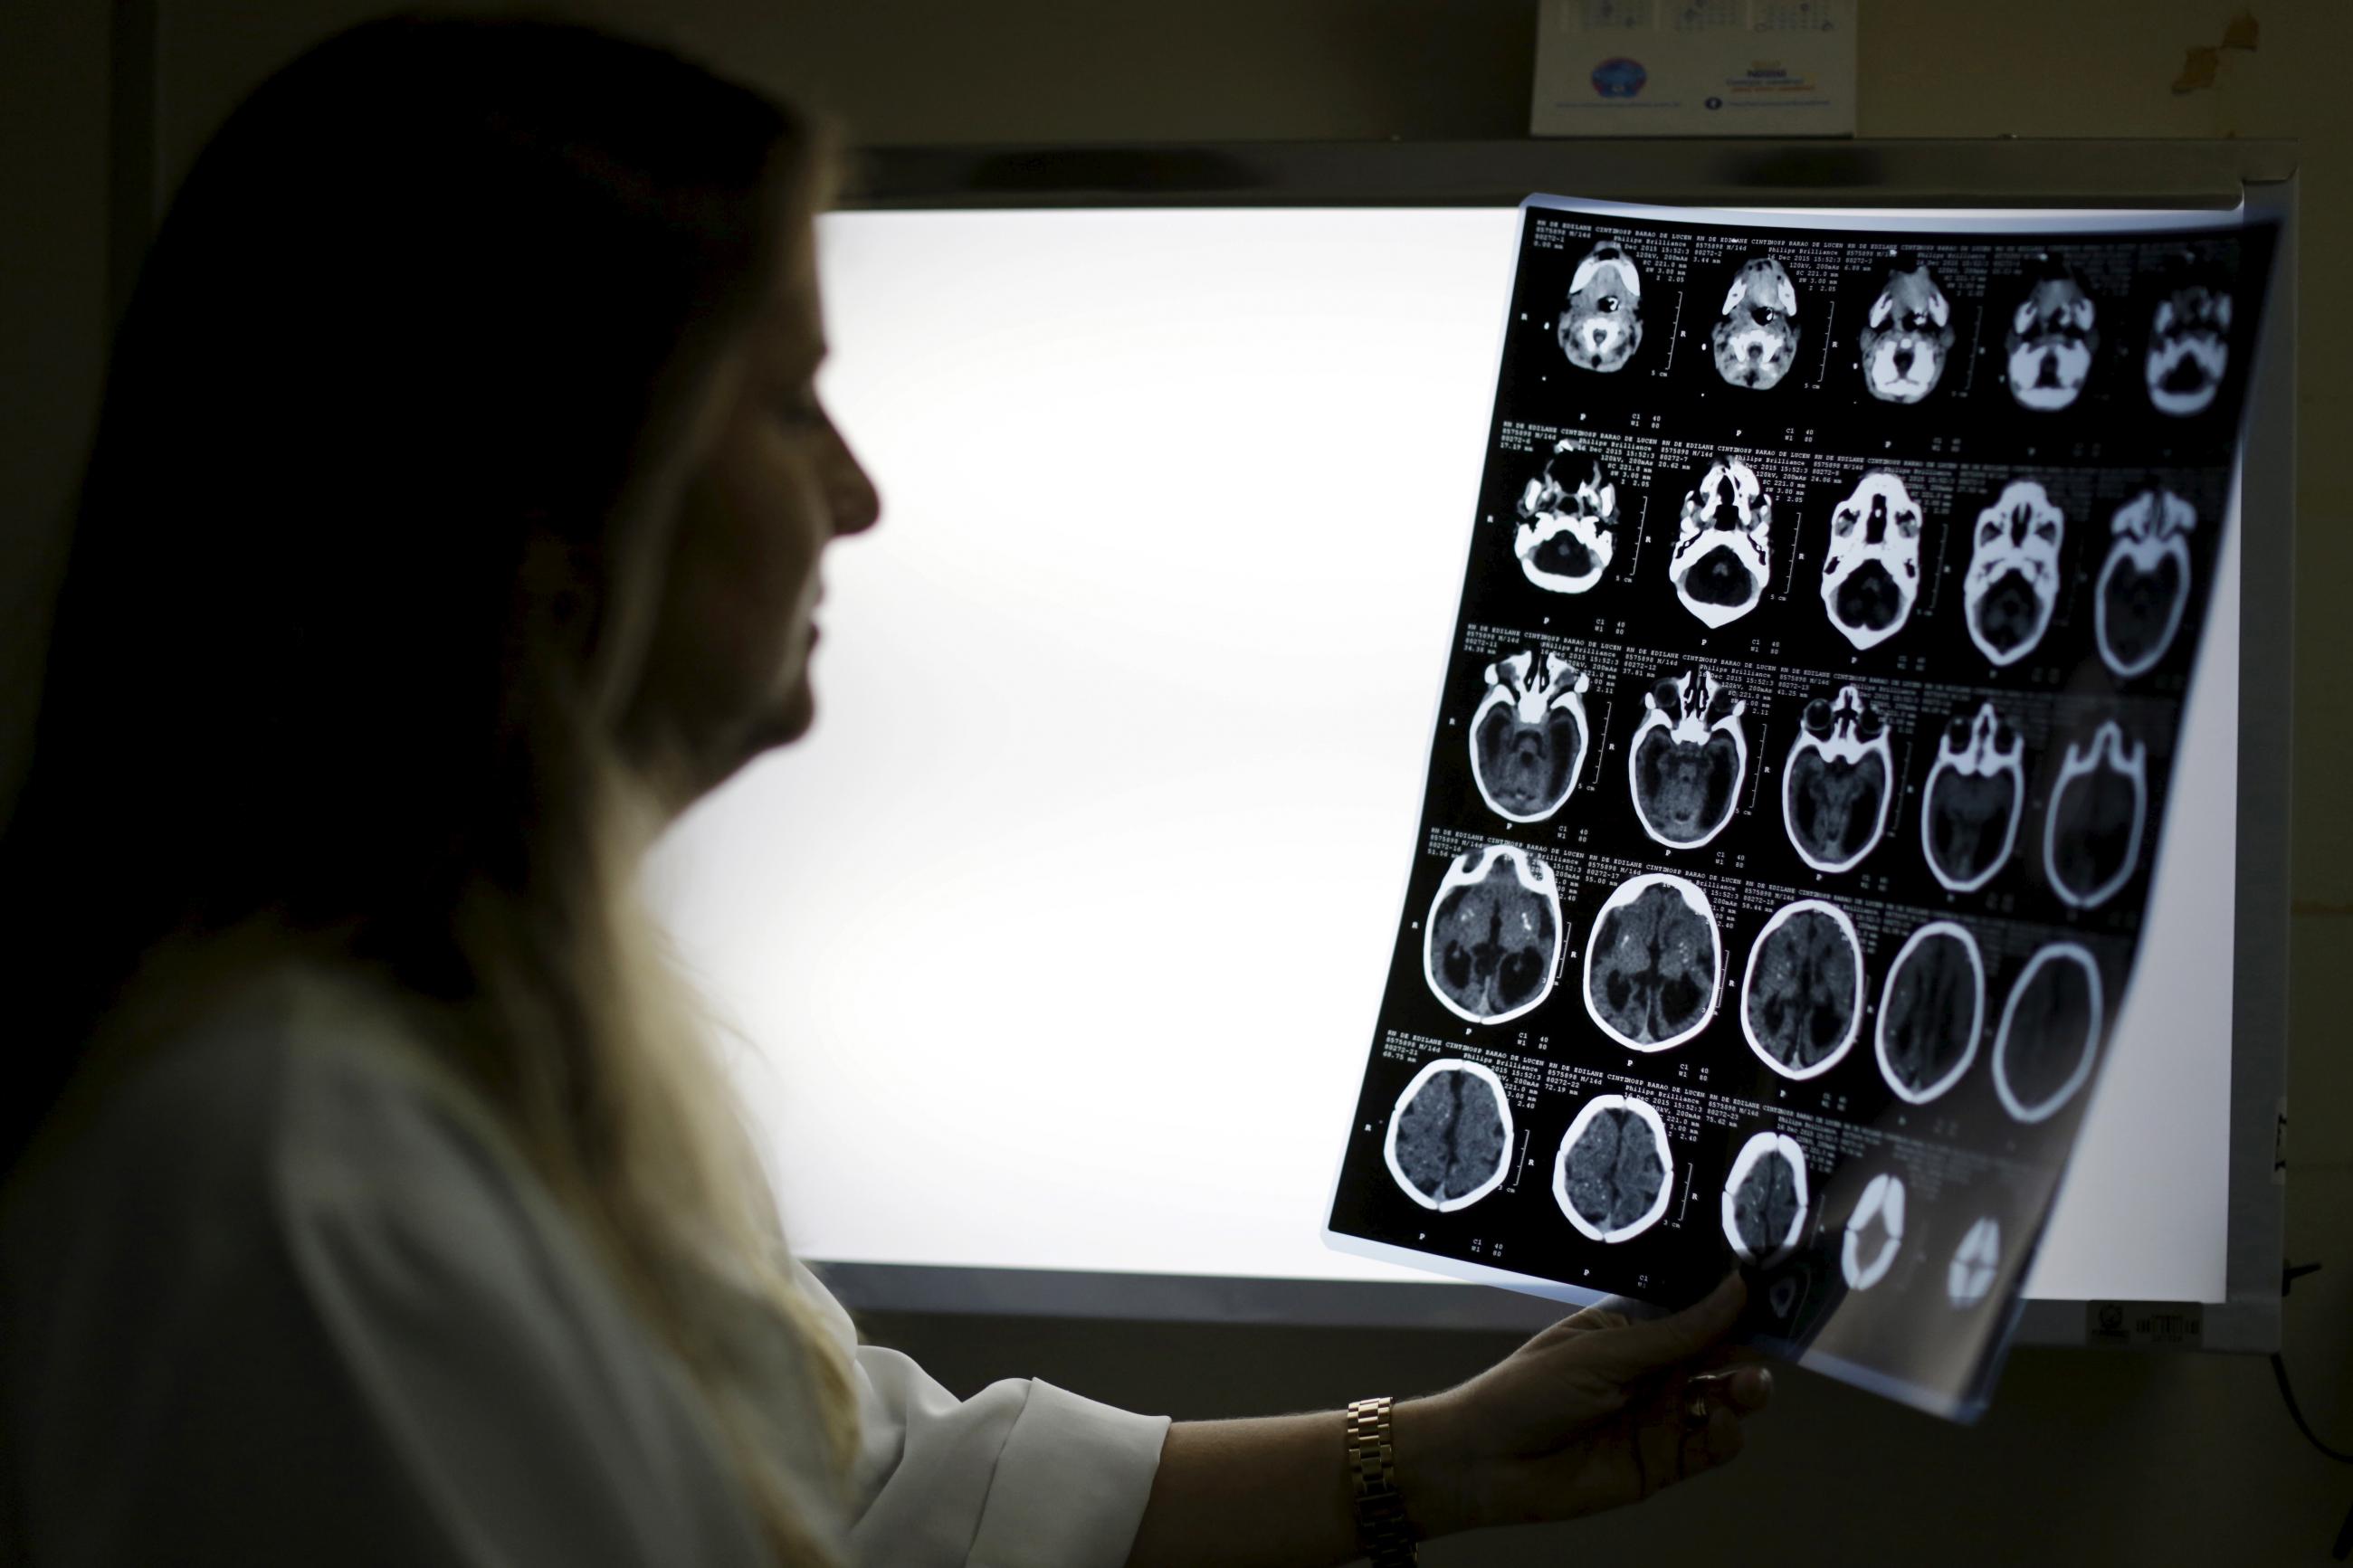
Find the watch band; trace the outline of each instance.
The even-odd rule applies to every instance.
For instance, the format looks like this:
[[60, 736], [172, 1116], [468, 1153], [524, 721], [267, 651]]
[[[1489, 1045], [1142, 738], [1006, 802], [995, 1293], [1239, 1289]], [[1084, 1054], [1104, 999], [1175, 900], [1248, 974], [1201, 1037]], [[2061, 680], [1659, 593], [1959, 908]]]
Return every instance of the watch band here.
[[1397, 1489], [1391, 1425], [1392, 1397], [1356, 1400], [1349, 1406], [1346, 1423], [1346, 1454], [1352, 1484], [1358, 1543], [1373, 1568], [1410, 1568], [1419, 1562], [1414, 1538], [1407, 1521], [1401, 1493]]

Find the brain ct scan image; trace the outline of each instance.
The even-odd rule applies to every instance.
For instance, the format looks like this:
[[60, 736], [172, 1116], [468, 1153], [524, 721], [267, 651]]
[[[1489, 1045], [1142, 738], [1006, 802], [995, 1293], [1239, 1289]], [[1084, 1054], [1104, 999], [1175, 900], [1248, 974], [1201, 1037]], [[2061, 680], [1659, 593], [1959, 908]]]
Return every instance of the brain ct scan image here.
[[1526, 578], [1537, 586], [1558, 594], [1582, 594], [1596, 585], [1614, 558], [1620, 520], [1616, 487], [1600, 458], [1578, 449], [1571, 440], [1560, 440], [1539, 478], [1530, 479], [1517, 503], [1518, 524], [1513, 548]]
[[1419, 1205], [1442, 1213], [1467, 1207], [1500, 1186], [1507, 1174], [1514, 1133], [1508, 1099], [1500, 1079], [1486, 1067], [1461, 1060], [1438, 1060], [1422, 1067], [1399, 1097], [1390, 1117], [1385, 1145], [1386, 1164], [1400, 1188]]
[[2119, 725], [2112, 721], [2101, 724], [2087, 745], [2068, 745], [2045, 817], [2044, 868], [2052, 889], [2066, 903], [2078, 908], [2095, 908], [2115, 895], [2130, 879], [2138, 860], [2147, 810], [2147, 746], [2138, 741], [2127, 742]]
[[1567, 304], [1556, 325], [1556, 339], [1570, 363], [1583, 370], [1609, 373], [1623, 369], [1641, 342], [1641, 282], [1636, 263], [1614, 242], [1603, 241], [1588, 250], [1575, 268]]
[[1597, 914], [1586, 952], [1584, 984], [1587, 1012], [1607, 1035], [1627, 1048], [1645, 1052], [1667, 1049], [1695, 1037], [1715, 1016], [1724, 967], [1720, 933], [1712, 910], [1701, 889], [1684, 879], [1666, 873], [1649, 873], [1631, 878], [1614, 890]]
[[1797, 289], [1779, 260], [1764, 256], [1746, 261], [1736, 274], [1710, 337], [1714, 363], [1720, 377], [1730, 385], [1762, 391], [1777, 385], [1794, 364], [1800, 338]]
[[2152, 405], [2169, 416], [2187, 416], [2202, 413], [2214, 403], [2227, 367], [2233, 298], [2222, 280], [2186, 256], [2174, 267], [2170, 288], [2155, 308], [2145, 361], [2146, 383]]
[[1662, 1119], [1650, 1104], [1634, 1097], [1607, 1094], [1589, 1099], [1568, 1127], [1556, 1159], [1553, 1191], [1560, 1210], [1580, 1234], [1593, 1240], [1614, 1244], [1645, 1231], [1664, 1215], [1672, 1193], [1672, 1163]]
[[1810, 1202], [1804, 1155], [1796, 1142], [1784, 1134], [1764, 1131], [1750, 1138], [1736, 1156], [1722, 1194], [1721, 1216], [1724, 1234], [1741, 1261], [1768, 1266], [1786, 1258], [1795, 1249], [1803, 1233]]
[[2003, 1011], [1993, 1052], [1993, 1076], [1997, 1094], [2005, 1110], [2021, 1122], [2040, 1122], [2060, 1110], [2089, 1079], [2095, 1061], [2103, 1022], [2103, 987], [2096, 963], [2084, 947], [2071, 942], [2057, 942], [2039, 948], [2013, 984]]
[[1583, 700], [1589, 679], [1562, 658], [1531, 649], [1488, 665], [1482, 673], [1489, 688], [1471, 720], [1469, 742], [1474, 783], [1487, 807], [1512, 822], [1544, 821], [1561, 807], [1574, 789], [1588, 745], [1588, 727]]
[[1928, 267], [1906, 252], [1894, 258], [1858, 338], [1864, 383], [1872, 396], [1882, 401], [1905, 405], [1918, 403], [1936, 389], [1955, 339], [1949, 302]]
[[[1245, 573], [1269, 596], [1225, 668], [1262, 694], [1269, 637], [1336, 650], [1314, 727], [1365, 740], [1387, 655], [1360, 592], [1383, 560], [1427, 581], [1436, 709], [1407, 716], [1429, 749], [1340, 772], [1419, 792], [1407, 889], [1376, 917], [1378, 995], [1322, 1235], [1335, 1250], [1547, 1296], [1672, 1305], [1738, 1270], [1749, 1287], [1738, 1336], [1795, 1363], [1958, 1423], [1987, 1409], [2036, 1271], [2049, 1300], [2211, 1298], [2223, 1213], [2198, 1194], [2234, 1106], [2210, 1088], [2229, 1050], [2230, 947], [2213, 929], [2276, 839], [2279, 698], [2280, 541], [2234, 531], [2294, 475], [2286, 388], [2296, 300], [2266, 298], [2294, 237], [2292, 202], [2211, 213], [2129, 210], [2064, 195], [2021, 207], [1699, 208], [1531, 195], [1491, 226], [1516, 255], [1482, 406], [1467, 542], [1445, 540], [1442, 475], [1384, 476], [1339, 536], [1307, 529], [1294, 571]], [[1461, 378], [1379, 301], [1324, 314], [1400, 330], [1356, 335], [1462, 405]], [[1298, 758], [1288, 771], [1235, 762], [1236, 824], [1291, 805], [1269, 782], [1340, 776]], [[1285, 449], [1352, 454], [1339, 404], [1293, 396]], [[1310, 839], [1350, 820], [1326, 789], [1284, 818]], [[2114, 1027], [2134, 1069], [2093, 1124]], [[1258, 967], [1295, 993], [1301, 957], [1276, 943]], [[1125, 712], [1120, 669], [1073, 715]], [[1107, 307], [1136, 319], [1131, 267], [1111, 268]], [[1329, 247], [1307, 247], [1308, 293], [1330, 301]], [[1430, 548], [1409, 560], [1374, 536], [1393, 522]], [[1287, 928], [1333, 903], [1259, 903]], [[2121, 1016], [2133, 975], [2163, 981], [2132, 1017]], [[1353, 361], [1312, 353], [1329, 392]], [[1080, 453], [1115, 462], [1125, 450], [1109, 431]], [[1232, 730], [1266, 704], [1216, 702]], [[1320, 473], [1313, 455], [1261, 472]]]
[[1672, 847], [1689, 848], [1706, 844], [1732, 819], [1747, 762], [1747, 744], [1742, 720], [1746, 707], [1704, 670], [1695, 668], [1674, 679], [1659, 681], [1644, 697], [1645, 713], [1628, 749], [1630, 789], [1639, 820], [1651, 839]]
[[1875, 1030], [1875, 1051], [1883, 1076], [1898, 1097], [1914, 1105], [1934, 1101], [1960, 1079], [1974, 1059], [1985, 1019], [1986, 972], [1978, 945], [1966, 926], [1940, 920], [1919, 926], [1907, 938], [1886, 973]]
[[1772, 504], [1753, 470], [1738, 458], [1722, 458], [1713, 462], [1682, 505], [1677, 542], [1669, 559], [1669, 577], [1679, 603], [1704, 626], [1716, 629], [1747, 614], [1760, 600], [1770, 576]]
[[2112, 520], [2113, 541], [2094, 589], [2095, 638], [2102, 658], [2120, 679], [2131, 679], [2151, 669], [2171, 646], [2189, 599], [2191, 566], [2187, 539], [2197, 524], [2195, 508], [2168, 489], [2146, 489], [2118, 509]]
[[1923, 853], [1932, 872], [1945, 888], [1955, 892], [1974, 892], [1998, 874], [2014, 848], [2025, 796], [2022, 740], [2004, 721], [1989, 700], [1970, 715], [1955, 715], [1939, 738], [1936, 759], [1924, 789], [1921, 819]]
[[1892, 1172], [1883, 1172], [1871, 1177], [1844, 1228], [1841, 1256], [1841, 1272], [1851, 1290], [1867, 1290], [1879, 1283], [1892, 1268], [1901, 1250], [1905, 1224], [1905, 1189], [1900, 1177]]
[[2035, 648], [2051, 622], [2060, 589], [2059, 561], [2065, 520], [2040, 483], [2014, 479], [1979, 513], [1972, 537], [1972, 553], [1964, 585], [1965, 618], [1971, 639], [1992, 664], [2008, 667]]
[[2094, 303], [2072, 268], [2058, 257], [2042, 257], [2027, 291], [2015, 309], [2007, 338], [2007, 382], [2013, 398], [2021, 407], [2047, 413], [2073, 405], [2087, 381], [2098, 345]]
[[1838, 906], [1820, 900], [1801, 900], [1784, 906], [1771, 916], [1751, 949], [1741, 988], [1741, 1023], [1751, 1049], [1780, 1076], [1807, 1079], [1826, 1071], [1844, 1057], [1859, 1034], [1864, 1008], [1864, 968], [1860, 941], [1852, 919]]
[[1551, 990], [1564, 937], [1556, 885], [1550, 865], [1514, 846], [1498, 844], [1463, 854], [1449, 868], [1430, 908], [1424, 932], [1424, 972], [1434, 995], [1452, 1012], [1474, 1024], [1496, 1024], [1519, 1016], [1539, 1004]]
[[1852, 685], [1841, 687], [1833, 702], [1816, 699], [1808, 704], [1783, 772], [1784, 824], [1791, 845], [1808, 866], [1825, 873], [1847, 872], [1865, 858], [1883, 834], [1894, 790], [1894, 767], [1886, 725], [1878, 711]]
[[1872, 469], [1832, 511], [1829, 549], [1822, 566], [1821, 596], [1831, 624], [1859, 650], [1873, 647], [1894, 635], [1907, 621], [1918, 592], [1922, 511], [1895, 474]]
[[1977, 1219], [1957, 1247], [1947, 1270], [1947, 1297], [1953, 1307], [1964, 1310], [1973, 1308], [1985, 1300], [1993, 1284], [2000, 1257], [2000, 1234], [1998, 1221], [1989, 1216]]

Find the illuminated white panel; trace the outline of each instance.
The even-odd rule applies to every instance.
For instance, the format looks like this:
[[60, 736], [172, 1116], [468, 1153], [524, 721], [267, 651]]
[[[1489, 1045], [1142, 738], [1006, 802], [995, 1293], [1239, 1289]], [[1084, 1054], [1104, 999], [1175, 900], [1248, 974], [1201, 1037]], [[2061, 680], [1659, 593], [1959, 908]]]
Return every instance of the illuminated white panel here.
[[[822, 220], [820, 248], [832, 357], [823, 390], [884, 495], [881, 527], [830, 552], [817, 731], [698, 807], [656, 859], [656, 897], [723, 1013], [754, 1044], [742, 1072], [801, 1250], [819, 1259], [1334, 1279], [1430, 1278], [1324, 1247], [1318, 1233], [1390, 955], [1482, 460], [1517, 219], [1513, 209], [852, 214]], [[2038, 1294], [2217, 1300], [2221, 1295], [2230, 963], [2231, 865], [2232, 689], [2207, 679], [2192, 709], [2179, 813], [2144, 966], [2170, 988], [2137, 987], [2036, 1275]], [[2225, 597], [2213, 640], [2234, 656], [2235, 601]]]

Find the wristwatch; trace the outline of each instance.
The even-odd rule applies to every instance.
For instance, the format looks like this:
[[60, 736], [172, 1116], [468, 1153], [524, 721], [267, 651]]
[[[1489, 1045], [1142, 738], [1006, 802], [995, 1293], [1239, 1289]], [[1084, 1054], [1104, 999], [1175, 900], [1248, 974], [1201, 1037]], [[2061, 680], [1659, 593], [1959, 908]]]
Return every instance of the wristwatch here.
[[1372, 1568], [1410, 1568], [1419, 1562], [1414, 1539], [1407, 1521], [1401, 1493], [1397, 1489], [1391, 1424], [1392, 1398], [1384, 1396], [1353, 1402], [1347, 1412], [1346, 1448], [1358, 1542]]

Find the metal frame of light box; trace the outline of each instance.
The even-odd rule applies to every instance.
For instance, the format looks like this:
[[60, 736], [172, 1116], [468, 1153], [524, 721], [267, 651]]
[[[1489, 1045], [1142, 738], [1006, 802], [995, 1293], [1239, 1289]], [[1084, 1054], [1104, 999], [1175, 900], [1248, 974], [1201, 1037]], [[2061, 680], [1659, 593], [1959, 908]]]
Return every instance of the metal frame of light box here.
[[[1515, 206], [1531, 191], [1627, 202], [1706, 206], [2245, 209], [2283, 225], [2242, 465], [2242, 585], [2233, 1014], [2225, 1300], [2218, 1303], [2029, 1300], [2018, 1342], [2059, 1346], [2100, 1342], [2099, 1326], [2170, 1314], [2176, 1342], [2263, 1353], [2278, 1348], [2284, 1210], [2278, 1137], [2284, 1121], [2294, 562], [2296, 144], [2279, 141], [1912, 141], [1791, 142], [1664, 139], [1488, 142], [1285, 142], [1191, 145], [881, 147], [857, 152], [841, 207], [858, 210], [1281, 206]], [[1550, 1321], [1559, 1309], [1540, 1298], [1442, 1283], [1349, 1281], [816, 1261], [843, 1301], [860, 1310], [1356, 1326], [1528, 1330]]]

